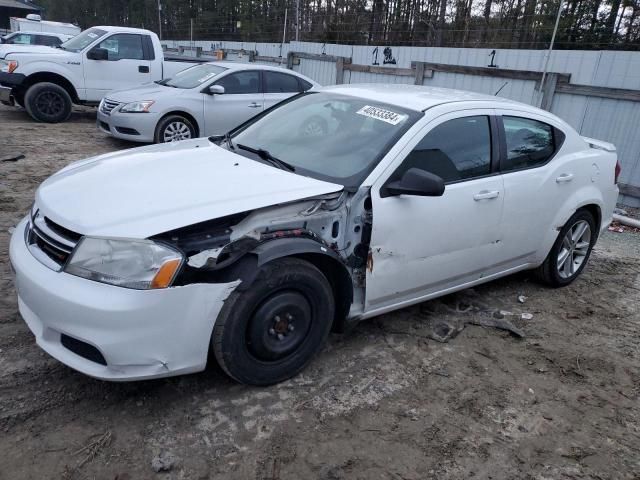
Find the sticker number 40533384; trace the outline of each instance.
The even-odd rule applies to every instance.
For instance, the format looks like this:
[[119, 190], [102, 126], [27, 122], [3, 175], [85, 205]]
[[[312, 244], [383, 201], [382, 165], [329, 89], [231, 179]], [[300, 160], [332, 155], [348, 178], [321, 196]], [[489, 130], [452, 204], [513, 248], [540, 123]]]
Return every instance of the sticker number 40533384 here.
[[356, 112], [357, 114], [383, 121], [392, 125], [397, 125], [408, 117], [406, 115], [397, 113], [392, 111], [377, 107], [366, 105]]

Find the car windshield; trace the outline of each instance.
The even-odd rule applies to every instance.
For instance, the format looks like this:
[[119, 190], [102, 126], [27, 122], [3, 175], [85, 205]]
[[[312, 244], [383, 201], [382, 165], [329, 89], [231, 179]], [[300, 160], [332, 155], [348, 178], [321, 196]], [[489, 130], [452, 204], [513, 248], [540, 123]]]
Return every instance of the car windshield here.
[[212, 79], [227, 69], [220, 66], [209, 64], [202, 64], [184, 70], [176, 74], [173, 78], [160, 82], [162, 84], [171, 87], [185, 89], [189, 89], [197, 87]]
[[294, 167], [296, 173], [344, 185], [348, 188], [356, 188], [387, 152], [420, 116], [421, 112], [414, 111], [372, 100], [325, 92], [303, 94], [267, 113], [231, 137], [237, 153], [260, 159], [245, 147], [264, 151]]
[[81, 33], [60, 45], [62, 49], [74, 52], [79, 52], [99, 38], [105, 35], [107, 32], [103, 30], [96, 28], [91, 28]]

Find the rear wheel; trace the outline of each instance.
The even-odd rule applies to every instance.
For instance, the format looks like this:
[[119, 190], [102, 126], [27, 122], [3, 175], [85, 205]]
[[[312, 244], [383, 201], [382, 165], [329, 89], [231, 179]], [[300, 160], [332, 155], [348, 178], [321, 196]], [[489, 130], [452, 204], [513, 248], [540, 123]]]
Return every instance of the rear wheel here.
[[580, 274], [585, 267], [597, 238], [596, 222], [592, 214], [586, 210], [579, 210], [570, 218], [560, 232], [556, 241], [544, 262], [536, 271], [537, 276], [544, 282], [554, 287], [561, 287], [572, 283]]
[[40, 122], [55, 123], [64, 122], [70, 117], [72, 110], [72, 101], [70, 96], [66, 90], [57, 84], [46, 82], [33, 84], [27, 91], [24, 97], [24, 105], [27, 111], [32, 118]]
[[256, 279], [248, 289], [242, 292], [233, 292], [227, 300], [216, 322], [212, 337], [212, 349], [219, 364], [228, 375], [242, 383], [254, 385], [269, 385], [288, 379], [302, 370], [322, 347], [329, 333], [334, 314], [334, 300], [331, 287], [326, 278], [315, 266], [303, 260], [292, 258], [283, 258], [268, 263], [261, 267]]
[[196, 131], [195, 127], [191, 121], [182, 115], [171, 115], [164, 118], [158, 123], [155, 134], [155, 143], [165, 143], [196, 138]]

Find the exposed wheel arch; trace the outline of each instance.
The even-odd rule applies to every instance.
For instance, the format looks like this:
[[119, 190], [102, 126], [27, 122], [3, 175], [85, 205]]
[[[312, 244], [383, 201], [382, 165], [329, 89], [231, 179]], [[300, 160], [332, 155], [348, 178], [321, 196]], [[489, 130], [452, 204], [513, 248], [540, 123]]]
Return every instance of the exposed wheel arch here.
[[21, 86], [19, 94], [23, 97], [29, 87], [37, 83], [41, 83], [45, 82], [49, 83], [53, 83], [65, 89], [74, 103], [80, 103], [79, 97], [75, 88], [69, 80], [63, 76], [52, 72], [39, 72], [28, 76], [25, 79]]

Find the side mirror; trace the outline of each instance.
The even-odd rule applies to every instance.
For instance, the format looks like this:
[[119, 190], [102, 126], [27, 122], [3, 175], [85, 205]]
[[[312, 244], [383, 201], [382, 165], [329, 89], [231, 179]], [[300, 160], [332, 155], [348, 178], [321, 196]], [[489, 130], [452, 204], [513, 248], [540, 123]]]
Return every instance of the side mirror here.
[[218, 94], [223, 94], [225, 93], [225, 89], [223, 86], [219, 85], [211, 85], [208, 89], [208, 93], [213, 95]]
[[92, 60], [105, 61], [109, 59], [109, 52], [108, 50], [103, 48], [102, 48], [97, 47], [93, 48], [87, 52], [87, 58]]
[[409, 195], [418, 196], [442, 196], [445, 189], [445, 185], [442, 178], [432, 173], [416, 168], [410, 168], [405, 172], [400, 180], [390, 182], [381, 189], [380, 196], [383, 198], [391, 196]]

